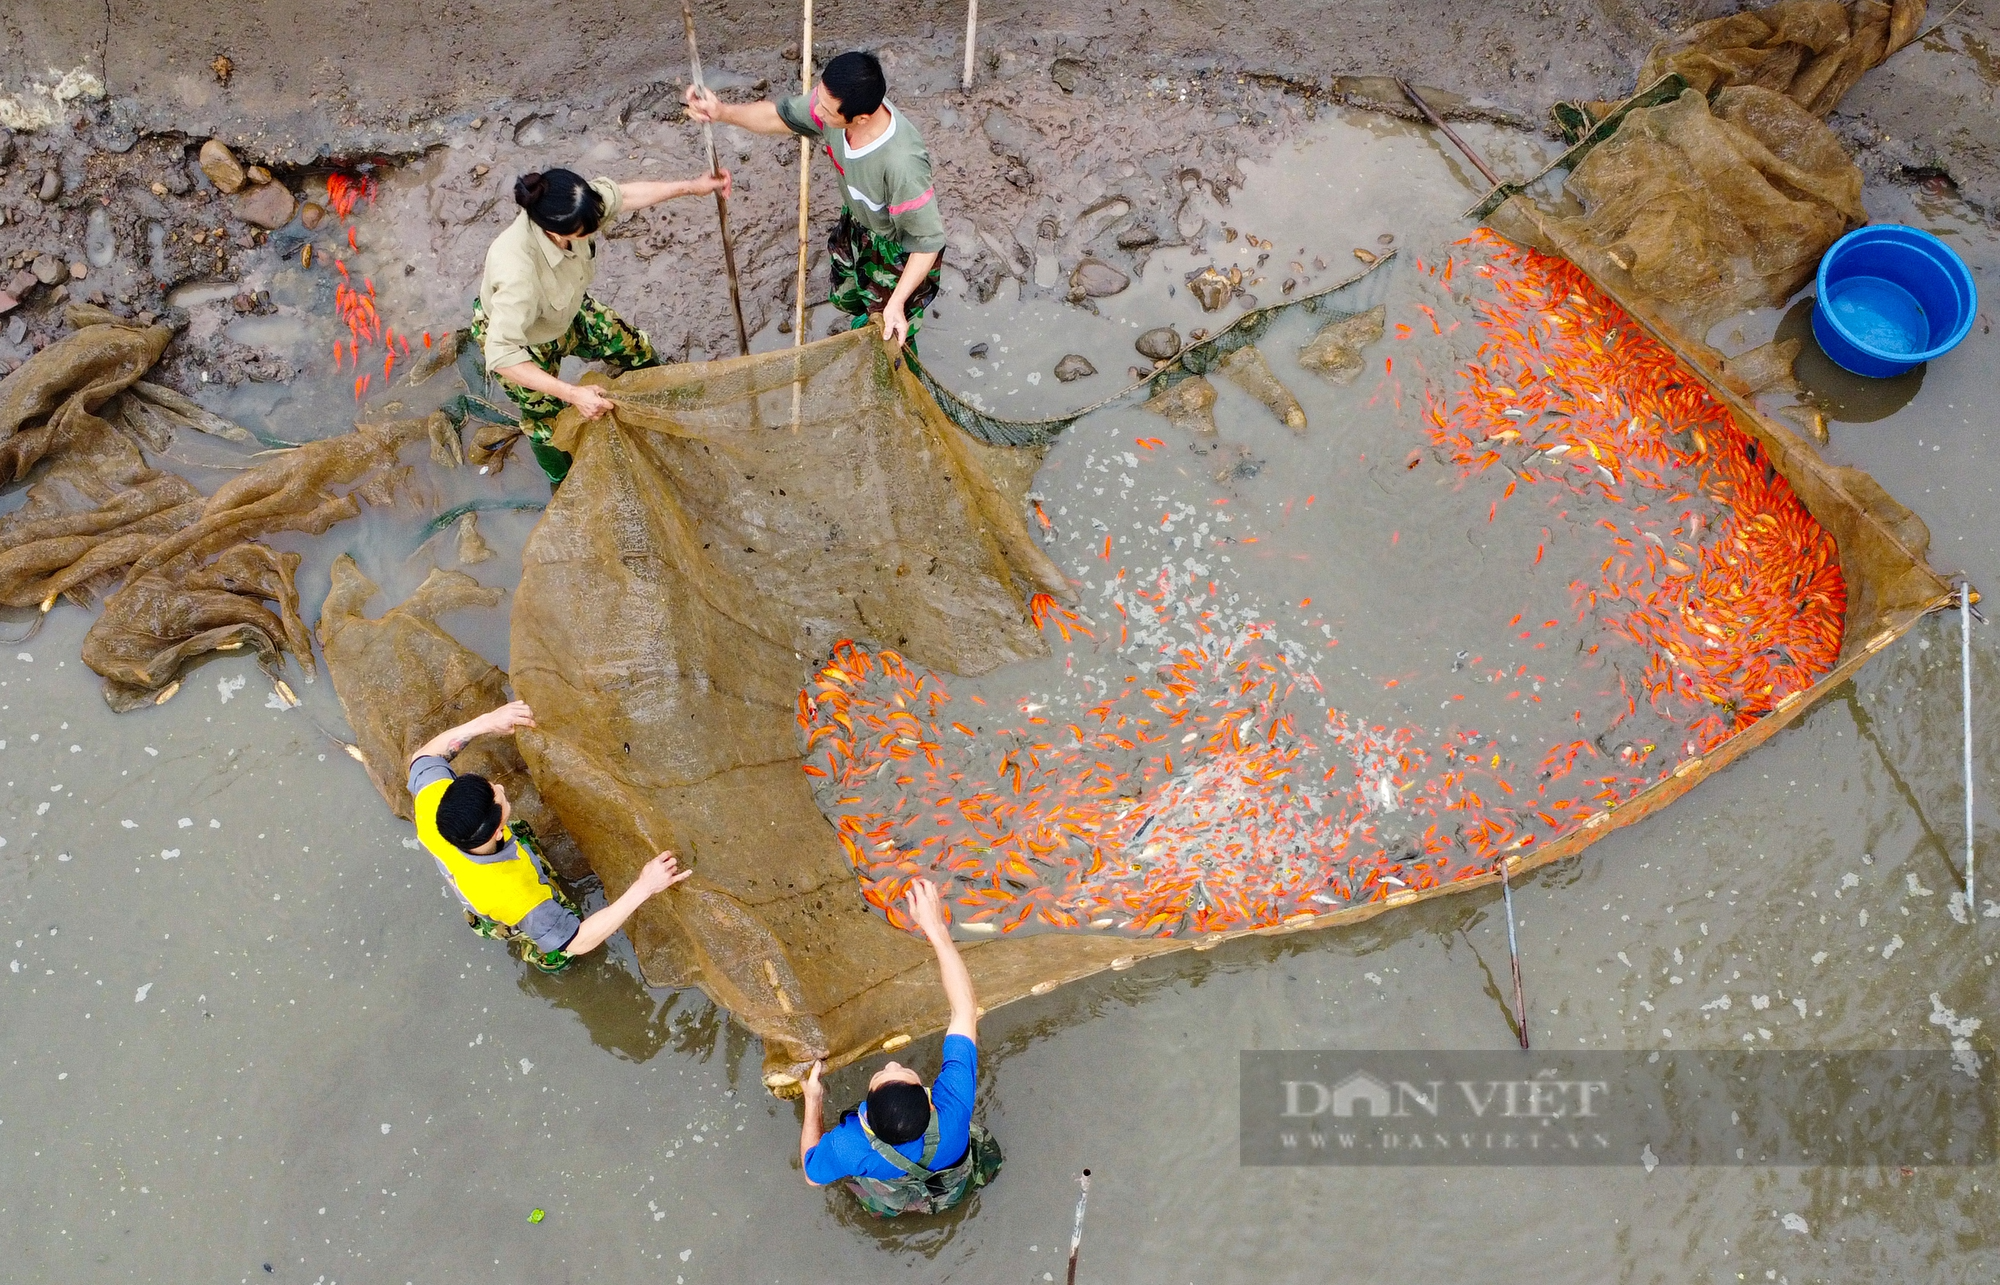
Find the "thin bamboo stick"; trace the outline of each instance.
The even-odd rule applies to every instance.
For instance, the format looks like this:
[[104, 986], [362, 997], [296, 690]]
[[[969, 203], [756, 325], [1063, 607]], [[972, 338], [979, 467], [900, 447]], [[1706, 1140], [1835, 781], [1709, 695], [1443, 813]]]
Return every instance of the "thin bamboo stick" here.
[[1499, 864], [1505, 908], [1515, 1010], [1520, 1044], [1524, 1050], [1530, 1047], [1521, 971], [1508, 871], [1511, 859], [1503, 857]]
[[[748, 335], [741, 302], [739, 281], [732, 239], [729, 231], [726, 200], [719, 190], [715, 195], [725, 259], [725, 265], [741, 355], [749, 355]], [[704, 87], [690, 0], [683, 0], [684, 27], [690, 62], [692, 83], [698, 88]], [[709, 168], [712, 175], [720, 175], [712, 122], [704, 122], [704, 135]]]
[[965, 57], [962, 81], [962, 92], [970, 92], [973, 79], [976, 33], [978, 10], [978, 0], [969, 0], [965, 45]]
[[[811, 149], [810, 140], [800, 137], [798, 217], [798, 240], [794, 328], [795, 369], [792, 390], [791, 430], [796, 434], [800, 428], [802, 412], [802, 369], [796, 351], [805, 344], [808, 250], [809, 172]], [[812, 94], [813, 0], [803, 0], [803, 27], [800, 58], [802, 94]]]
[[1091, 1169], [1084, 1168], [1079, 1179], [1081, 1189], [1075, 1212], [1072, 1235], [1067, 1262], [1066, 1285], [1075, 1285], [1091, 1175]]
[[[794, 336], [795, 347], [803, 345], [806, 313], [805, 302], [808, 267], [808, 227], [810, 140], [801, 137], [800, 142], [800, 170], [798, 208], [798, 250]], [[813, 0], [803, 0], [803, 35], [801, 45], [801, 93], [810, 95], [812, 91]]]

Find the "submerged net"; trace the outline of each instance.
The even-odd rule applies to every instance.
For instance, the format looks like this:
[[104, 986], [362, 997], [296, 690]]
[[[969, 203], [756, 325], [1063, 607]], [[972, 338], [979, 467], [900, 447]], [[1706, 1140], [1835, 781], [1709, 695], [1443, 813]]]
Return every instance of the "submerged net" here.
[[300, 555], [275, 553], [256, 539], [280, 531], [317, 534], [359, 513], [362, 500], [386, 504], [408, 475], [396, 459], [406, 444], [451, 425], [444, 417], [366, 424], [347, 434], [235, 464], [240, 474], [207, 498], [187, 479], [153, 466], [183, 430], [244, 442], [250, 435], [174, 392], [142, 381], [172, 336], [170, 329], [126, 322], [101, 309], [77, 304], [67, 314], [77, 332], [46, 347], [0, 383], [0, 479], [29, 482], [20, 507], [0, 517], [0, 605], [49, 612], [60, 598], [103, 610], [86, 635], [81, 658], [105, 679], [106, 701], [121, 712], [170, 697], [187, 665], [204, 654], [248, 648], [276, 682], [287, 654], [310, 676], [315, 664], [294, 581]]
[[1233, 354], [1254, 344], [1279, 318], [1299, 313], [1321, 316], [1330, 322], [1362, 318], [1381, 306], [1387, 290], [1388, 268], [1398, 255], [1393, 249], [1376, 259], [1366, 269], [1323, 290], [1246, 311], [1214, 335], [1186, 343], [1153, 374], [1099, 400], [1062, 415], [1031, 420], [1008, 419], [991, 413], [939, 383], [912, 352], [907, 359], [917, 378], [945, 416], [977, 441], [993, 447], [1034, 448], [1048, 445], [1080, 419], [1142, 393], [1152, 396], [1165, 394], [1182, 381], [1198, 378], [1225, 362]]
[[[1524, 589], [1559, 560], [1597, 573], [1567, 581], [1562, 620], [1511, 618], [1512, 644], [1464, 619], [1450, 627], [1528, 652], [1528, 662], [1497, 669], [1468, 651], [1448, 674], [1404, 672], [1371, 692], [1335, 673], [1267, 603], [1251, 603], [1229, 568], [1177, 562], [1172, 553], [1197, 513], [1176, 503], [1152, 533], [1103, 537], [1107, 610], [1088, 619], [1048, 599], [1031, 607], [1075, 652], [1005, 709], [956, 699], [945, 676], [910, 666], [898, 652], [846, 646], [821, 671], [799, 707], [811, 775], [870, 903], [899, 923], [898, 901], [912, 876], [944, 881], [958, 922], [972, 933], [1063, 930], [1172, 937], [1279, 925], [1491, 873], [1498, 858], [1553, 843], [1746, 729], [1834, 667], [1847, 598], [1833, 541], [1726, 410], [1572, 266], [1484, 235], [1457, 249], [1472, 261], [1420, 270], [1438, 306], [1417, 305], [1418, 324], [1444, 337], [1455, 267], [1475, 279], [1477, 349], [1450, 383], [1425, 390], [1422, 449], [1402, 471], [1435, 457], [1502, 540], [1519, 539]], [[1545, 687], [1575, 715], [1522, 721], [1506, 703], [1540, 704]], [[1502, 509], [1540, 499], [1550, 526], [1499, 522]], [[1440, 726], [1409, 718], [1424, 691], [1454, 713]], [[1428, 481], [1387, 483], [1421, 523], [1414, 490]], [[1376, 617], [1365, 628], [1393, 638], [1408, 622]], [[1480, 682], [1515, 687], [1499, 701], [1477, 699]], [[1412, 343], [1418, 362], [1453, 350]], [[1341, 437], [1375, 446], [1352, 421]], [[1393, 399], [1394, 356], [1379, 367]]]
[[[338, 698], [354, 732], [359, 759], [392, 813], [407, 820], [413, 815], [404, 767], [416, 750], [432, 737], [509, 701], [506, 674], [459, 643], [438, 624], [440, 614], [468, 607], [494, 607], [502, 591], [483, 587], [463, 572], [435, 569], [407, 599], [371, 619], [364, 610], [379, 590], [346, 554], [333, 564], [330, 588], [316, 630]], [[572, 839], [545, 803], [511, 738], [481, 737], [470, 743], [453, 761], [457, 771], [476, 773], [504, 788], [516, 818], [530, 827], [542, 853], [562, 876], [577, 881], [591, 872]]]
[[[839, 1063], [940, 1024], [943, 999], [896, 900], [915, 875], [943, 881], [983, 1002], [993, 1005], [1164, 950], [1349, 920], [1563, 855], [1677, 795], [1785, 721], [1938, 596], [1914, 522], [1772, 437], [1568, 263], [1487, 238], [1401, 276], [1411, 295], [1387, 312], [1402, 353], [1368, 350], [1387, 330], [1382, 313], [1271, 326], [1200, 365], [1249, 392], [1271, 423], [1377, 450], [1362, 421], [1411, 451], [1377, 511], [1357, 471], [1357, 493], [1285, 500], [1284, 518], [1337, 511], [1353, 525], [1379, 518], [1419, 561], [1441, 556], [1452, 519], [1490, 526], [1526, 576], [1512, 619], [1447, 623], [1483, 636], [1442, 669], [1403, 668], [1412, 648], [1384, 618], [1334, 626], [1366, 553], [1331, 537], [1331, 600], [1287, 607], [1242, 564], [1270, 534], [1251, 517], [1168, 493], [1156, 525], [1133, 535], [1093, 519], [1089, 468], [1140, 475], [1172, 447], [1222, 458], [1218, 479], [1247, 477], [1240, 404], [1203, 428], [1114, 405], [1093, 414], [1137, 447], [1042, 471], [1032, 506], [1022, 492], [1041, 451], [985, 447], [959, 431], [867, 331], [780, 354], [620, 377], [611, 421], [562, 425], [578, 464], [530, 542], [512, 630], [516, 689], [538, 712], [522, 747], [545, 795], [614, 893], [652, 851], [671, 846], [694, 864], [696, 879], [641, 910], [632, 932], [650, 981], [702, 985], [767, 1040], [767, 1083], [784, 1088], [817, 1056]], [[1349, 423], [1305, 425], [1301, 378], [1346, 389]], [[1202, 377], [1183, 365], [1159, 382], [1186, 390]], [[793, 380], [802, 385], [800, 434], [789, 432]]]

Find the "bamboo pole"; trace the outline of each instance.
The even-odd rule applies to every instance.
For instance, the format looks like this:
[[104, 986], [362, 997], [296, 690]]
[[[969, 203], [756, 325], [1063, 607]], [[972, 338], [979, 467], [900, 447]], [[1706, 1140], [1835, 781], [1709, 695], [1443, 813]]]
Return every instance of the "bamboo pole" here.
[[[741, 355], [749, 355], [748, 335], [741, 302], [739, 281], [732, 240], [729, 229], [725, 196], [719, 191], [715, 194], [729, 288]], [[693, 86], [703, 88], [703, 81], [690, 0], [683, 0], [683, 18]], [[707, 158], [711, 175], [720, 175], [712, 122], [703, 122]]]
[[[794, 329], [794, 348], [804, 346], [807, 311], [809, 176], [811, 141], [801, 136], [799, 143], [798, 237]], [[804, 0], [802, 41], [800, 47], [801, 93], [812, 94], [813, 0]], [[794, 433], [799, 431], [802, 407], [802, 374], [795, 354], [795, 376], [792, 387], [792, 407], [791, 426]]]
[[[798, 209], [798, 256], [796, 280], [797, 296], [794, 331], [795, 346], [804, 345], [805, 299], [808, 268], [808, 224], [810, 140], [802, 137], [800, 141], [800, 171]], [[812, 90], [813, 0], [804, 0], [801, 51], [801, 94], [811, 95]]]
[[978, 11], [978, 0], [969, 0], [965, 45], [965, 57], [962, 81], [962, 92], [970, 92], [973, 80], [976, 32]]

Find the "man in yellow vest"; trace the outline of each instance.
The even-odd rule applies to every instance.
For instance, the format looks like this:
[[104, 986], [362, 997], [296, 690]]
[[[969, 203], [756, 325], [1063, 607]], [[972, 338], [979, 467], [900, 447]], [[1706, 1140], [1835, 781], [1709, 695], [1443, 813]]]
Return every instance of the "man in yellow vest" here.
[[693, 874], [679, 869], [671, 852], [662, 852], [644, 865], [630, 887], [618, 899], [585, 918], [545, 876], [532, 834], [523, 823], [510, 826], [511, 808], [503, 788], [476, 774], [455, 774], [448, 761], [478, 735], [509, 735], [516, 727], [535, 726], [529, 705], [517, 700], [437, 735], [415, 752], [409, 765], [408, 787], [414, 798], [414, 818], [419, 841], [433, 856], [466, 909], [467, 922], [480, 934], [506, 942], [525, 962], [545, 972], [558, 972], [614, 935], [645, 900]]

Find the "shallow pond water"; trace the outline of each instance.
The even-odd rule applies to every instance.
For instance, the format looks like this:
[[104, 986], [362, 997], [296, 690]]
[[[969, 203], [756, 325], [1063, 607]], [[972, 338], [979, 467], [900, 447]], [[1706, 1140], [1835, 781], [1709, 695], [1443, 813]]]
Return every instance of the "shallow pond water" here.
[[[34, 640], [0, 651], [0, 1194], [0, 1247], [18, 1280], [379, 1281], [594, 1277], [611, 1281], [1060, 1280], [1078, 1169], [1095, 1173], [1079, 1280], [1190, 1282], [1341, 1278], [1409, 1281], [1990, 1280], [2000, 1268], [1995, 1168], [1664, 1168], [1260, 1169], [1237, 1166], [1238, 1056], [1246, 1048], [1509, 1048], [1506, 938], [1497, 892], [1446, 898], [1333, 932], [1238, 942], [1105, 975], [990, 1013], [982, 1023], [981, 1116], [1008, 1149], [1004, 1174], [959, 1216], [882, 1225], [797, 1177], [797, 1108], [764, 1095], [752, 1041], [700, 996], [645, 989], [622, 945], [557, 980], [531, 975], [466, 931], [433, 868], [340, 748], [346, 730], [323, 673], [287, 711], [247, 660], [213, 659], [166, 706], [118, 718], [76, 657], [87, 618], [64, 606]], [[1955, 1030], [1989, 1053], [2000, 918], [1952, 913], [1962, 849], [1957, 620], [1924, 623], [1793, 728], [1669, 809], [1514, 888], [1532, 1036], [1541, 1048], [1949, 1048]], [[1407, 127], [1352, 116], [1256, 167], [1232, 206], [1208, 213], [1336, 276], [1385, 230], [1414, 251], [1445, 245], [1477, 189], [1458, 160]], [[1132, 289], [1088, 315], [1060, 304], [946, 299], [922, 341], [945, 379], [1011, 415], [1048, 414], [1115, 385], [1141, 328], [1205, 323], [1177, 281], [1197, 261], [1164, 251]], [[2000, 584], [1990, 375], [2000, 343], [1981, 325], [1901, 409], [1870, 424], [1835, 423], [1830, 456], [1865, 467], [1932, 524], [1934, 564]], [[425, 543], [425, 522], [462, 502], [543, 499], [541, 479], [519, 458], [497, 478], [419, 468], [427, 502], [374, 513], [310, 542], [300, 590], [316, 608], [334, 555], [350, 550], [393, 602], [452, 557], [449, 534]], [[331, 370], [216, 403], [292, 440], [336, 431], [353, 398]], [[1984, 625], [1973, 634], [1980, 835], [2000, 836], [2000, 647]], [[1450, 593], [1327, 522], [1315, 551], [1384, 610]], [[1869, 194], [1876, 216], [1952, 228], [1983, 289], [2000, 289], [1992, 230], [1952, 207], [1919, 209], [1902, 190]], [[1276, 421], [1251, 446], [1274, 466], [1231, 485], [1275, 528], [1296, 488]], [[481, 512], [496, 558], [467, 569], [487, 584], [511, 586], [532, 511]], [[1165, 432], [1158, 418], [1120, 409], [1056, 449], [1098, 455]], [[505, 663], [505, 603], [445, 620], [470, 646]], [[1536, 147], [1470, 129], [1503, 171], [1538, 168]], [[1047, 371], [1072, 350], [1106, 373], [1060, 388]], [[835, 1106], [858, 1094], [872, 1063], [835, 1077]], [[280, 305], [312, 309], [308, 285], [272, 281]], [[977, 377], [940, 357], [994, 344]], [[1213, 235], [1218, 261], [1254, 264], [1255, 251]], [[936, 1040], [913, 1046], [917, 1066], [934, 1065]]]

